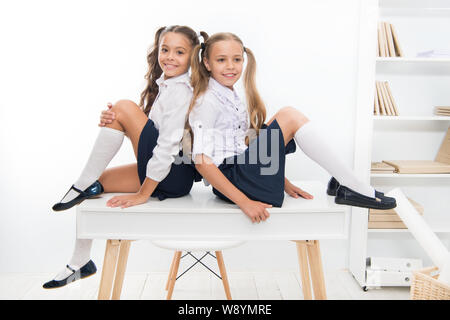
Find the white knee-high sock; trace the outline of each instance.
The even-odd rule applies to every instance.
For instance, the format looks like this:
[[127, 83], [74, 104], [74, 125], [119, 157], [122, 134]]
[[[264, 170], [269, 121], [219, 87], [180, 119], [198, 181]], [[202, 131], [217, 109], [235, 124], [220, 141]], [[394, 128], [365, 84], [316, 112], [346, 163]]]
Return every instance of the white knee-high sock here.
[[330, 144], [322, 136], [322, 132], [310, 121], [305, 124], [295, 133], [294, 140], [303, 152], [310, 158], [317, 163], [336, 179], [339, 183], [357, 192], [372, 198], [375, 197], [375, 192], [374, 188], [360, 181], [354, 174], [349, 165], [346, 164]]
[[[124, 132], [107, 127], [102, 127], [100, 130], [89, 158], [78, 180], [74, 183], [75, 187], [81, 190], [84, 190], [97, 180], [120, 148], [124, 139]], [[68, 194], [63, 198], [61, 202], [67, 202], [73, 199], [80, 194], [71, 189]]]
[[[69, 265], [72, 269], [77, 270], [84, 266], [90, 259], [90, 255], [93, 239], [76, 239], [74, 251], [71, 259]], [[64, 269], [59, 272], [56, 276], [54, 280], [61, 280], [67, 278], [73, 272], [65, 266]]]

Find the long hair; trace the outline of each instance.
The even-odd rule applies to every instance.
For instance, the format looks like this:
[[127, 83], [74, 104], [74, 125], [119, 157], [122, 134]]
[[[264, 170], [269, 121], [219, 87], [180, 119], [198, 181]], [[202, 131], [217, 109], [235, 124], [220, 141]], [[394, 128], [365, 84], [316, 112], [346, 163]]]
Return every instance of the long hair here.
[[258, 92], [255, 79], [256, 73], [256, 61], [252, 51], [248, 48], [244, 47], [243, 43], [239, 37], [231, 33], [217, 33], [208, 38], [205, 39], [204, 45], [198, 45], [194, 48], [191, 60], [191, 84], [193, 87], [193, 97], [189, 109], [189, 113], [195, 105], [198, 98], [207, 91], [210, 74], [203, 62], [204, 58], [209, 59], [209, 54], [212, 46], [217, 42], [227, 40], [234, 40], [241, 44], [243, 52], [247, 54], [248, 60], [246, 69], [244, 73], [244, 85], [250, 120], [250, 128], [255, 130], [258, 133], [264, 122], [266, 117], [266, 108]]
[[156, 81], [162, 74], [162, 70], [159, 64], [158, 59], [159, 47], [162, 36], [169, 32], [173, 32], [183, 34], [190, 42], [193, 47], [200, 43], [199, 42], [197, 34], [191, 27], [175, 25], [174, 26], [162, 27], [157, 30], [153, 44], [150, 48], [147, 57], [148, 67], [148, 71], [144, 78], [147, 80], [146, 88], [142, 91], [139, 105], [143, 112], [148, 116], [152, 106], [159, 92], [159, 88]]

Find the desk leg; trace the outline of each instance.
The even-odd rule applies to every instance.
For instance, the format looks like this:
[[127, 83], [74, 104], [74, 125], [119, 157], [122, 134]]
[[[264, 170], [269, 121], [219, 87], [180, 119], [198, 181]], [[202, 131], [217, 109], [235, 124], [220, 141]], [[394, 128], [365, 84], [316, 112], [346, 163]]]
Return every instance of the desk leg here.
[[175, 284], [181, 257], [182, 252], [180, 251], [176, 251], [175, 256], [175, 263], [173, 267], [173, 271], [172, 272], [167, 295], [166, 299], [168, 300], [172, 300], [171, 299]]
[[294, 241], [296, 242], [298, 258], [299, 262], [300, 271], [302, 282], [302, 288], [304, 299], [305, 300], [312, 300], [311, 282], [309, 274], [309, 267], [307, 253], [307, 242], [305, 241]]
[[98, 296], [98, 300], [109, 300], [111, 297], [111, 291], [113, 282], [113, 278], [115, 273], [117, 262], [117, 258], [119, 250], [120, 240], [107, 240], [103, 265], [102, 275], [100, 285]]
[[174, 269], [174, 267], [176, 260], [176, 256], [177, 258], [176, 251], [174, 254], [170, 268], [170, 269], [167, 281], [165, 290], [167, 291], [169, 288], [170, 282], [172, 278], [172, 274]]
[[115, 279], [114, 282], [113, 292], [112, 296], [112, 300], [119, 300], [120, 298], [125, 272], [127, 265], [127, 263], [131, 241], [129, 240], [120, 240], [120, 249]]
[[224, 263], [223, 255], [221, 251], [216, 251], [216, 256], [220, 272], [227, 299], [227, 300], [231, 300], [232, 299], [231, 295], [230, 288], [227, 275], [226, 270]]
[[307, 248], [311, 274], [313, 289], [314, 287], [314, 295], [316, 300], [327, 300], [326, 291], [324, 277], [323, 269], [320, 250], [319, 242], [318, 240], [309, 241]]

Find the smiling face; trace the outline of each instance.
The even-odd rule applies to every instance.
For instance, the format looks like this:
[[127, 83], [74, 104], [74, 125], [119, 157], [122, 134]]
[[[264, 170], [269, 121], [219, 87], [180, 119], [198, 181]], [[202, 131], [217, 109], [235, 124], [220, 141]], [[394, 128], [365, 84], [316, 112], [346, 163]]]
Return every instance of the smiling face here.
[[233, 90], [233, 85], [238, 81], [242, 73], [244, 60], [243, 55], [243, 48], [241, 44], [234, 40], [222, 40], [214, 43], [209, 49], [208, 58], [204, 57], [204, 64], [208, 71], [210, 71], [212, 77], [221, 84]]
[[164, 78], [167, 79], [181, 75], [187, 72], [189, 68], [189, 65], [192, 49], [190, 42], [184, 34], [173, 32], [165, 33], [160, 40], [158, 58], [158, 62], [165, 76]]

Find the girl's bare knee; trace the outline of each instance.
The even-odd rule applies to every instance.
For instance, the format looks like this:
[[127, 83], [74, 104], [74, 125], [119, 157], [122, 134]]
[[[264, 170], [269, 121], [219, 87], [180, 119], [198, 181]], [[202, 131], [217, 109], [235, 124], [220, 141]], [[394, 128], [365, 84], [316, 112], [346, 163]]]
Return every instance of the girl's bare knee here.
[[278, 112], [280, 116], [284, 117], [291, 125], [297, 129], [302, 126], [310, 120], [301, 112], [297, 109], [293, 107], [289, 106], [281, 108]]
[[139, 109], [138, 105], [135, 103], [133, 101], [124, 99], [125, 100], [120, 100], [115, 103], [111, 109], [111, 111], [115, 112], [117, 117], [119, 117], [124, 113], [133, 112], [137, 110], [135, 109]]

